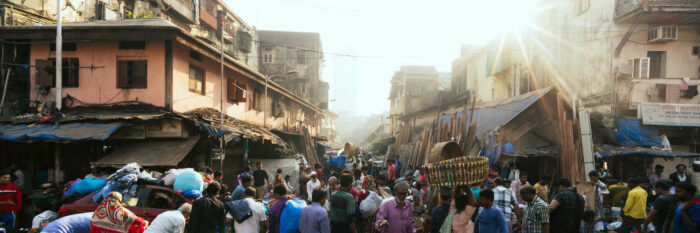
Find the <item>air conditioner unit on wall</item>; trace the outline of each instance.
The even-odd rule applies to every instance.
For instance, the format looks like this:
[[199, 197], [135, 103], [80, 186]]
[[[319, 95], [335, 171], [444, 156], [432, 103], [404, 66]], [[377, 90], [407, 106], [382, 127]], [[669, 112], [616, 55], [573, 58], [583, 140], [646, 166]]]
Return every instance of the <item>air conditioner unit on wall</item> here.
[[648, 33], [648, 43], [665, 43], [671, 41], [677, 40], [677, 26], [657, 26], [659, 27], [654, 27], [649, 30]]

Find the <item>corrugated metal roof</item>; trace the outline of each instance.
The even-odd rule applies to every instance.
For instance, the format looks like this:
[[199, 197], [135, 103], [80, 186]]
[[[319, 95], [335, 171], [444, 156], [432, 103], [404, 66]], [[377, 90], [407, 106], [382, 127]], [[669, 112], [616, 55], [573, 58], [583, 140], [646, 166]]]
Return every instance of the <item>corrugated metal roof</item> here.
[[134, 142], [122, 145], [113, 152], [105, 156], [101, 159], [93, 163], [94, 165], [120, 167], [129, 163], [135, 162], [142, 166], [163, 166], [174, 167], [178, 165], [199, 141], [199, 135], [185, 139], [172, 139], [150, 140]]
[[[477, 105], [474, 115], [474, 120], [477, 124], [477, 136], [481, 135], [500, 126], [509, 122], [549, 92], [553, 90], [553, 87], [549, 87], [538, 90], [522, 95], [501, 100], [488, 102]], [[450, 121], [454, 114], [444, 114], [442, 120], [446, 123]], [[458, 116], [462, 115], [465, 111], [459, 111]], [[467, 115], [468, 117], [472, 110], [467, 110]]]
[[[260, 126], [225, 115], [224, 116], [224, 125], [226, 130], [239, 135], [245, 138], [249, 138], [254, 140], [258, 140], [262, 139], [271, 141], [273, 144], [277, 144], [286, 149], [287, 147], [286, 143], [278, 136], [264, 128]], [[184, 115], [191, 119], [208, 124], [214, 127], [220, 127], [220, 113], [218, 110], [210, 108], [200, 108], [184, 113]]]

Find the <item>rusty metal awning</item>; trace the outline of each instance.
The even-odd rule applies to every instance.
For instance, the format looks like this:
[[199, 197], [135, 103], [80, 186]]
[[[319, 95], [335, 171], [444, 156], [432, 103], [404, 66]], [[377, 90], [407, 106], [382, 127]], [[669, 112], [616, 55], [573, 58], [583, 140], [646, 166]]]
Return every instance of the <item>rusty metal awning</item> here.
[[185, 139], [166, 139], [141, 141], [123, 145], [101, 159], [91, 164], [101, 166], [121, 167], [124, 165], [135, 162], [142, 166], [157, 166], [174, 167], [178, 165], [199, 141], [199, 136], [195, 136]]

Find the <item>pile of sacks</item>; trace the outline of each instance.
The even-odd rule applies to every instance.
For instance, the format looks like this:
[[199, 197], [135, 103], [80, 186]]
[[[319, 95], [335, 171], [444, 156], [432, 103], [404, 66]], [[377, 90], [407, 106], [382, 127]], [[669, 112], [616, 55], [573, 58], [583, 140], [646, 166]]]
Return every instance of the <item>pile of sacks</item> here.
[[77, 179], [68, 183], [63, 196], [83, 196], [94, 192], [93, 201], [99, 203], [110, 193], [114, 191], [120, 192], [123, 197], [123, 201], [128, 201], [137, 194], [138, 183], [144, 183], [148, 184], [170, 186], [177, 192], [188, 198], [196, 199], [202, 196], [203, 189], [210, 183], [214, 182], [213, 175], [202, 172], [198, 172], [191, 168], [171, 169], [164, 175], [158, 172], [154, 172], [150, 173], [142, 168], [136, 163], [130, 163], [121, 168], [107, 178], [106, 179], [92, 178]]
[[212, 179], [205, 179], [202, 174], [197, 172], [191, 168], [185, 168], [181, 169], [170, 169], [163, 178], [164, 185], [168, 186], [172, 186], [176, 192], [181, 192], [184, 197], [195, 199], [200, 197], [205, 186], [205, 181], [213, 182]]

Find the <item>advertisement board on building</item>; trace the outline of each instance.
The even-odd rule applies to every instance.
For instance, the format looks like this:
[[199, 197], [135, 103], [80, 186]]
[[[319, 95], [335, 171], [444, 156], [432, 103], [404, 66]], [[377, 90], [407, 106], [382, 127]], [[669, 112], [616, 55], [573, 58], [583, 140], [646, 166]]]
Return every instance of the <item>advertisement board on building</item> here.
[[155, 120], [147, 121], [145, 125], [145, 135], [150, 138], [153, 137], [169, 138], [171, 137], [175, 138], [176, 137], [183, 137], [183, 132], [182, 121], [178, 119], [161, 119]]
[[642, 103], [640, 106], [640, 111], [643, 124], [648, 125], [673, 126], [677, 126], [700, 127], [700, 104], [689, 104], [667, 103]]
[[111, 139], [145, 139], [146, 135], [145, 131], [145, 127], [143, 123], [136, 123], [138, 124], [134, 124], [124, 125], [111, 136]]

